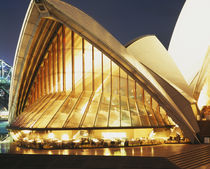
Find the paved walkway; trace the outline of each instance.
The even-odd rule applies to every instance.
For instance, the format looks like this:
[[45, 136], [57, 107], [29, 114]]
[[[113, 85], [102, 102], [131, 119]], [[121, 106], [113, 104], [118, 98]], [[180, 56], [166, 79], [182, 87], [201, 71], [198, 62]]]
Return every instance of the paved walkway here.
[[7, 154], [39, 154], [60, 155], [80, 155], [101, 156], [131, 156], [152, 157], [166, 157], [171, 156], [185, 152], [205, 146], [206, 145], [184, 144], [167, 144], [151, 146], [128, 147], [122, 148], [99, 148], [79, 149], [71, 149], [51, 150], [42, 150], [32, 149], [20, 148], [18, 147], [14, 144], [0, 144], [0, 153]]
[[[0, 168], [3, 169], [54, 169], [181, 169], [170, 161], [167, 157], [186, 152], [194, 150], [197, 151], [197, 149], [206, 146], [206, 145], [177, 144], [168, 144], [152, 146], [127, 147], [125, 148], [103, 148], [81, 149], [74, 149], [52, 150], [23, 149], [18, 147], [13, 144], [0, 144]], [[196, 169], [206, 169], [209, 167], [207, 163], [206, 165]]]

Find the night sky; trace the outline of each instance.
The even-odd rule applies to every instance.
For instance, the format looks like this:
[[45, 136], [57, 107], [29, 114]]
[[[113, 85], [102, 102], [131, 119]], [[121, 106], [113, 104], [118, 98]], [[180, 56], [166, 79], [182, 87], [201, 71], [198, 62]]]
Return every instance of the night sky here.
[[[179, 14], [184, 4], [185, 0], [64, 0], [67, 2], [75, 6], [83, 11], [92, 17], [108, 30], [109, 32], [123, 44], [125, 44], [135, 38], [143, 35], [150, 34], [155, 34], [162, 43], [167, 48], [176, 22]], [[13, 63], [16, 47], [18, 41], [19, 35], [28, 5], [31, 0], [6, 0], [1, 3], [0, 8], [0, 18], [1, 22], [0, 31], [0, 59], [4, 60], [12, 66]]]

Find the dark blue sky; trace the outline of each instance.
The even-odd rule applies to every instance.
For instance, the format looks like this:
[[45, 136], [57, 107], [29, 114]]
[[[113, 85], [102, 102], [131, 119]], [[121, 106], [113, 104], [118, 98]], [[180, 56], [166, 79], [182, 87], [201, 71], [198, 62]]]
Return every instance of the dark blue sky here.
[[[184, 4], [185, 0], [64, 0], [67, 2], [75, 6], [83, 11], [92, 17], [102, 25], [115, 37], [123, 44], [125, 44], [136, 37], [141, 36], [147, 34], [155, 34], [158, 38], [164, 45], [167, 48], [176, 22], [179, 14]], [[6, 0], [1, 3], [0, 8], [0, 18], [1, 22], [0, 29], [0, 58], [12, 65], [13, 63], [16, 47], [23, 21], [30, 0]]]

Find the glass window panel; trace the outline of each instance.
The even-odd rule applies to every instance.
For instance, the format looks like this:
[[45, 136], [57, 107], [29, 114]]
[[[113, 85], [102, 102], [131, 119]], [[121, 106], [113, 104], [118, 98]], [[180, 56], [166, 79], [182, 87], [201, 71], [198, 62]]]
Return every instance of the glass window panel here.
[[37, 78], [37, 81], [38, 85], [37, 83], [38, 87], [38, 98], [40, 98], [41, 94], [41, 74], [40, 70], [39, 70]]
[[127, 81], [128, 83], [127, 78], [127, 73], [121, 69], [120, 70], [120, 95], [123, 96], [127, 96], [127, 92], [128, 88], [127, 90], [127, 83], [128, 85]]
[[128, 77], [128, 90], [129, 98], [130, 98], [134, 99], [135, 97], [135, 82], [129, 75]]
[[172, 118], [168, 116], [168, 119], [170, 123], [170, 125], [176, 125], [176, 124], [172, 119]]
[[140, 120], [138, 111], [136, 105], [136, 100], [134, 99], [129, 98], [128, 100], [129, 102], [130, 111], [131, 115], [132, 125], [133, 127], [140, 126], [141, 126], [141, 121]]
[[137, 100], [137, 104], [140, 116], [141, 122], [142, 122], [142, 126], [151, 126], [150, 123], [148, 115], [145, 109], [145, 107], [143, 103], [143, 102]]
[[143, 88], [138, 84], [137, 83], [136, 90], [136, 94], [137, 98], [136, 101], [138, 108], [140, 116], [141, 121], [143, 126], [150, 126], [150, 123], [148, 115], [145, 109], [143, 95]]
[[45, 80], [44, 69], [44, 65], [42, 65], [41, 69], [40, 67], [41, 71], [41, 95], [42, 97], [45, 93], [45, 82], [44, 78]]
[[18, 126], [23, 123], [25, 123], [28, 118], [29, 120], [29, 116], [39, 107], [40, 107], [40, 103], [41, 103], [48, 97], [47, 95], [43, 97], [38, 101], [37, 101], [33, 104], [25, 109], [24, 108], [24, 112], [22, 112], [16, 119], [16, 123], [15, 121], [14, 125]]
[[134, 127], [137, 126], [141, 126], [141, 124], [138, 112], [136, 105], [135, 94], [135, 82], [129, 75], [128, 77], [128, 89], [129, 99], [128, 97], [130, 111], [131, 113], [132, 126]]
[[85, 71], [84, 77], [85, 75], [85, 90], [92, 91], [92, 46], [88, 41], [84, 40], [84, 66], [85, 70], [84, 73]]
[[168, 119], [168, 117], [165, 111], [161, 106], [160, 109], [160, 113], [162, 117], [164, 122], [166, 125], [170, 125], [170, 123]]
[[53, 91], [53, 56], [51, 51], [49, 52], [48, 53], [48, 60], [49, 74], [49, 90], [51, 94]]
[[95, 118], [98, 110], [100, 101], [101, 95], [100, 93], [96, 93], [94, 96], [89, 109], [87, 113], [86, 117], [82, 126], [83, 127], [94, 127]]
[[109, 118], [109, 127], [120, 127], [120, 104], [119, 95], [115, 96], [117, 95], [113, 95], [111, 101], [110, 115]]
[[110, 93], [111, 91], [111, 62], [109, 58], [105, 55], [103, 55], [103, 84], [104, 92], [106, 93]]
[[151, 108], [151, 97], [145, 90], [144, 93], [144, 102], [146, 110], [148, 114], [149, 119], [152, 126], [158, 126], [157, 122], [154, 116], [153, 112]]
[[65, 46], [65, 74], [66, 78], [65, 76], [66, 82], [66, 89], [67, 91], [71, 91], [72, 89], [72, 32], [69, 28], [65, 27], [65, 42], [64, 40]]
[[53, 89], [54, 92], [58, 92], [58, 66], [57, 51], [57, 44], [56, 46], [57, 42], [57, 37], [55, 37], [55, 39], [53, 41], [52, 48], [53, 62], [53, 87], [54, 91]]
[[91, 92], [84, 92], [79, 100], [79, 101], [73, 110], [68, 121], [67, 125], [64, 127], [69, 128], [78, 128], [81, 121], [82, 117], [85, 112], [89, 102], [91, 94]]
[[97, 91], [101, 90], [102, 88], [102, 54], [98, 49], [94, 47], [94, 90]]
[[143, 102], [143, 88], [138, 84], [136, 84], [136, 99], [142, 102]]
[[29, 128], [33, 128], [33, 127], [36, 123], [38, 120], [51, 105], [52, 107], [53, 102], [57, 99], [57, 96], [58, 98], [60, 94], [56, 93], [58, 94], [53, 94], [55, 95], [49, 98], [51, 99], [46, 99], [45, 102], [43, 102], [40, 106], [40, 108], [36, 110], [32, 118], [29, 119], [31, 120], [27, 123], [26, 127]]
[[130, 110], [129, 112], [128, 105], [128, 100], [126, 96], [121, 96], [121, 126], [126, 127], [130, 127], [131, 125]]
[[101, 100], [99, 107], [99, 110], [97, 115], [96, 120], [95, 126], [98, 127], [107, 127], [108, 123], [109, 108], [110, 106], [110, 95], [106, 94], [103, 94]]
[[44, 64], [45, 69], [45, 73], [44, 71], [45, 77], [45, 86], [46, 94], [49, 94], [49, 83], [48, 70], [48, 61], [46, 58]]
[[42, 98], [44, 99], [40, 99], [35, 102], [38, 103], [38, 104], [33, 107], [35, 108], [33, 108], [29, 111], [28, 116], [25, 116], [22, 120], [21, 124], [20, 125], [24, 127], [26, 127], [29, 122], [30, 124], [30, 121], [34, 119], [35, 120], [36, 113], [40, 111], [49, 101], [51, 98], [55, 96], [55, 94], [51, 94], [49, 95], [45, 95], [47, 96]]
[[112, 94], [115, 95], [119, 95], [119, 84], [120, 86], [119, 81], [119, 68], [113, 61], [112, 64]]
[[65, 101], [61, 107], [56, 114], [54, 118], [53, 116], [53, 120], [49, 123], [48, 127], [51, 128], [58, 128], [63, 127], [63, 126], [65, 123], [67, 119], [71, 113], [81, 93], [79, 93], [71, 92], [69, 96]]
[[82, 79], [83, 74], [82, 53], [82, 39], [78, 34], [74, 33], [74, 70], [75, 74], [74, 72], [75, 78], [75, 90], [78, 91], [78, 92], [83, 90], [83, 77]]
[[48, 107], [48, 108], [35, 124], [33, 127], [34, 128], [45, 128], [52, 119], [63, 103], [67, 96], [65, 93], [60, 93], [62, 94], [58, 97], [56, 99], [51, 106]]
[[152, 97], [152, 109], [156, 118], [158, 122], [159, 126], [164, 126], [164, 123], [162, 118], [160, 114], [159, 105], [156, 101], [156, 99], [155, 101]]
[[58, 67], [58, 91], [63, 91], [63, 60], [62, 45], [62, 37], [61, 30], [62, 32], [62, 27], [60, 27], [60, 28], [57, 35], [57, 51]]

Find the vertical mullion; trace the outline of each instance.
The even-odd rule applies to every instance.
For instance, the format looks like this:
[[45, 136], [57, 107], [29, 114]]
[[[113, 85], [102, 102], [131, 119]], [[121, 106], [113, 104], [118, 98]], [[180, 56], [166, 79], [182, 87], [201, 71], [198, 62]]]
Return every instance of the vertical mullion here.
[[45, 94], [44, 85], [45, 87], [44, 73], [44, 64], [41, 68], [41, 90], [42, 88], [41, 92], [41, 96], [43, 96]]
[[155, 120], [156, 120], [157, 125], [159, 126], [160, 125], [157, 117], [156, 116], [156, 112], [153, 111], [152, 102], [152, 96], [150, 96], [150, 108]]
[[110, 117], [110, 113], [112, 102], [112, 62], [110, 59], [110, 96], [109, 109], [108, 115], [107, 128], [109, 125]]
[[100, 98], [97, 110], [96, 115], [94, 120], [93, 127], [95, 127], [98, 114], [100, 108], [101, 102], [103, 96], [103, 92], [100, 97]]
[[135, 103], [138, 114], [139, 120], [141, 127], [143, 125], [142, 120], [140, 116], [140, 113], [139, 108], [137, 102], [137, 88], [136, 90], [137, 86], [137, 82], [135, 80], [135, 87], [134, 91]]
[[52, 65], [53, 71], [53, 92], [56, 92], [57, 91], [56, 86], [56, 79], [57, 81], [56, 76], [56, 67], [57, 69], [56, 61], [55, 46], [54, 42], [52, 45], [52, 56], [53, 60], [52, 58], [53, 65], [52, 63], [53, 67]]
[[145, 101], [145, 93], [143, 89], [143, 103], [145, 111], [146, 111], [148, 120], [150, 124], [151, 127], [152, 125], [151, 120], [149, 116], [148, 112], [146, 108]]
[[75, 57], [74, 59], [74, 34], [73, 30], [71, 35], [72, 45], [71, 43], [72, 47], [71, 45], [72, 50], [71, 48], [72, 56], [72, 91], [76, 90], [75, 89], [75, 72], [74, 68], [75, 70], [74, 63], [75, 59], [74, 61]]
[[51, 53], [52, 52], [48, 51], [48, 70], [49, 84], [49, 93], [52, 93], [52, 84], [51, 86], [52, 82], [52, 71], [51, 67], [52, 61]]
[[45, 62], [45, 69], [46, 83], [46, 94], [49, 94], [49, 74], [48, 73], [49, 69], [48, 64], [49, 60], [46, 59]]
[[47, 69], [46, 64], [47, 60], [45, 58], [44, 61], [44, 86], [45, 94], [49, 93], [47, 91], [47, 73], [46, 75]]
[[94, 69], [94, 46], [92, 44], [92, 91], [94, 91], [94, 72], [95, 74]]
[[34, 86], [34, 97], [35, 95], [34, 99], [35, 97], [34, 101], [38, 100], [37, 99], [37, 83], [35, 79]]
[[62, 29], [62, 54], [63, 68], [63, 91], [66, 91], [66, 59], [65, 61], [66, 53], [66, 48], [65, 50], [66, 46], [66, 42], [65, 44], [66, 40], [65, 35], [65, 27], [63, 24]]
[[61, 60], [60, 56], [61, 58], [60, 53], [60, 36], [61, 35], [57, 34], [57, 39], [56, 44], [57, 48], [56, 53], [57, 59], [56, 57], [57, 61], [57, 81], [58, 79], [57, 84], [58, 87], [57, 88], [60, 93], [62, 89], [61, 88], [61, 67], [63, 67], [59, 64], [61, 64], [61, 62], [60, 58]]
[[120, 117], [120, 128], [121, 126], [121, 119], [122, 121], [121, 117], [122, 115], [121, 108], [121, 96], [120, 87], [121, 89], [120, 80], [120, 66], [119, 69], [119, 103]]
[[130, 107], [129, 94], [129, 78], [127, 73], [127, 103], [130, 114], [131, 126], [133, 126], [132, 121], [132, 117]]
[[84, 59], [85, 55], [84, 57], [85, 53], [84, 42], [84, 38], [82, 38], [82, 76], [83, 86], [83, 90], [85, 90], [85, 57]]
[[104, 90], [104, 83], [103, 70], [103, 65], [104, 67], [103, 62], [103, 57], [104, 57], [103, 53], [101, 53], [102, 57], [101, 55], [102, 60], [101, 63], [101, 67], [102, 71], [101, 69], [102, 75], [102, 94]]
[[40, 97], [41, 92], [40, 81], [40, 72], [38, 72], [38, 79], [37, 77], [38, 81], [38, 100]]
[[42, 66], [39, 71], [39, 89], [40, 87], [39, 92], [39, 98], [41, 98], [42, 94]]

